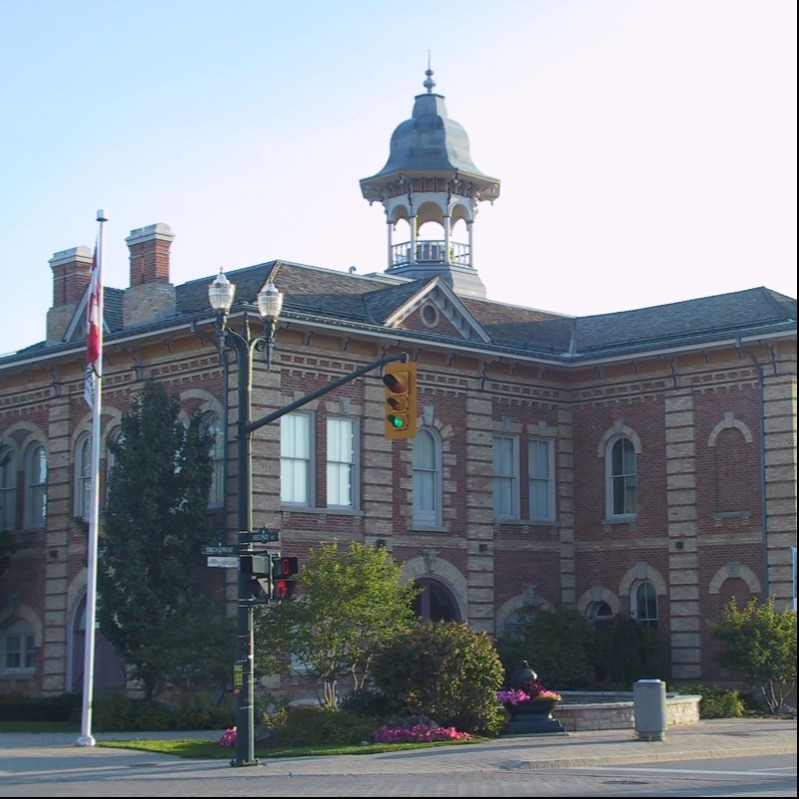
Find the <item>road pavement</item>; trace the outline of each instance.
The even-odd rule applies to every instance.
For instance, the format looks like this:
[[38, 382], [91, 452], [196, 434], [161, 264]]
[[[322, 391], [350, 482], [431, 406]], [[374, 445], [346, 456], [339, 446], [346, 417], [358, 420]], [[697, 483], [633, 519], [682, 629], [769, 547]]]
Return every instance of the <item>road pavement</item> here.
[[[133, 784], [138, 776], [161, 774], [175, 789], [158, 795], [235, 795], [233, 788], [239, 777], [318, 777], [327, 787], [336, 776], [364, 777], [365, 795], [390, 795], [369, 792], [369, 786], [379, 790], [382, 777], [387, 783], [401, 776], [446, 775], [456, 795], [467, 795], [472, 777], [486, 778], [492, 773], [625, 765], [670, 761], [796, 754], [797, 730], [796, 719], [707, 719], [693, 725], [668, 727], [662, 741], [639, 740], [634, 729], [589, 731], [504, 737], [476, 744], [374, 754], [268, 759], [253, 767], [230, 767], [227, 761], [189, 760], [151, 752], [93, 746], [77, 746], [77, 734], [0, 734], [0, 796], [51, 796], [84, 795], [68, 793], [63, 785], [102, 781], [109, 787], [107, 793], [92, 793], [101, 796], [148, 795], [127, 792], [121, 785], [127, 781]], [[98, 743], [120, 740], [167, 738], [218, 739], [222, 731], [94, 734]], [[194, 781], [206, 792], [181, 793]], [[185, 779], [184, 788], [177, 787], [176, 779]], [[460, 784], [467, 792], [458, 794]]]

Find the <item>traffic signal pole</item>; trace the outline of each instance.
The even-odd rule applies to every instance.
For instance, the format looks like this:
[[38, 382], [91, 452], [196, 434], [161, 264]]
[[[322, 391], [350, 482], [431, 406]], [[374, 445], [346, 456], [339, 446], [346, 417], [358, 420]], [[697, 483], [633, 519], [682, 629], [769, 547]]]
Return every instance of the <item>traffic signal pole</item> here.
[[257, 420], [250, 420], [252, 385], [252, 355], [254, 350], [263, 348], [263, 335], [249, 339], [226, 326], [222, 332], [225, 343], [236, 351], [238, 366], [237, 384], [238, 402], [237, 432], [238, 473], [237, 522], [238, 526], [237, 539], [239, 554], [239, 566], [237, 578], [237, 634], [236, 665], [241, 671], [241, 683], [236, 712], [236, 758], [230, 761], [230, 766], [247, 766], [258, 765], [259, 761], [255, 756], [254, 694], [254, 637], [253, 602], [251, 594], [251, 576], [242, 569], [242, 554], [250, 552], [250, 535], [252, 528], [251, 476], [252, 472], [252, 432], [325, 394], [383, 365], [395, 362], [407, 362], [408, 356], [404, 353], [375, 360], [347, 375]]

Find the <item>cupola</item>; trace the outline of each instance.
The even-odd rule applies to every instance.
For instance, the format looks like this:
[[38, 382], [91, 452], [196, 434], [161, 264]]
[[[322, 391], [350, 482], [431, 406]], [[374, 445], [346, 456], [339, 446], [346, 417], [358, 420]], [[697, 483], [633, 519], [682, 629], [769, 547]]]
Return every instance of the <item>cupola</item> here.
[[378, 201], [384, 206], [388, 233], [388, 261], [387, 274], [416, 279], [440, 276], [460, 295], [485, 298], [486, 290], [475, 268], [473, 257], [473, 226], [479, 203], [486, 200], [492, 203], [500, 195], [500, 181], [479, 171], [470, 157], [468, 135], [461, 125], [448, 117], [444, 96], [434, 93], [433, 71], [427, 68], [424, 84], [426, 92], [416, 96], [411, 118], [401, 123], [392, 134], [388, 161], [380, 172], [360, 181], [363, 197], [371, 203]]

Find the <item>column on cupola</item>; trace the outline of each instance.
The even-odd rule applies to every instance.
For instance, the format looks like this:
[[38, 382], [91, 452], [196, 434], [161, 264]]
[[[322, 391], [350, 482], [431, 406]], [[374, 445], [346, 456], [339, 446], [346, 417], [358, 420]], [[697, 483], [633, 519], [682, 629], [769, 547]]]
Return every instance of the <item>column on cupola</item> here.
[[[479, 171], [470, 157], [468, 136], [462, 126], [448, 116], [444, 96], [434, 92], [433, 72], [428, 67], [424, 83], [425, 93], [415, 96], [412, 117], [399, 124], [391, 135], [389, 156], [381, 171], [360, 181], [363, 196], [369, 203], [380, 202], [383, 206], [388, 227], [387, 246], [388, 253], [386, 274], [414, 280], [440, 278], [450, 285], [457, 295], [485, 298], [486, 290], [475, 268], [473, 253], [473, 220], [479, 203], [485, 200], [492, 202], [500, 196], [499, 180]], [[443, 235], [427, 245], [419, 238], [419, 227], [429, 223], [439, 225]], [[401, 220], [408, 222], [410, 235], [408, 242], [397, 242], [392, 229]], [[458, 241], [454, 234], [460, 220], [466, 225], [468, 241]]]

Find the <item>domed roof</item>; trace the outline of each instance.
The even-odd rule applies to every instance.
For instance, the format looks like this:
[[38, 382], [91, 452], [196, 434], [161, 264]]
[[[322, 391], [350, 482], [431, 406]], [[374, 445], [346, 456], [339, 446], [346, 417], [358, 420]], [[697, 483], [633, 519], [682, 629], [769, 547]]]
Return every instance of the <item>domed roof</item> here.
[[468, 135], [461, 125], [448, 117], [444, 96], [432, 92], [435, 83], [432, 79], [433, 70], [427, 69], [424, 84], [427, 92], [416, 96], [411, 118], [398, 125], [391, 137], [389, 158], [381, 171], [369, 178], [363, 179], [362, 183], [397, 173], [440, 172], [456, 172], [493, 183], [499, 182], [478, 170], [470, 156]]

